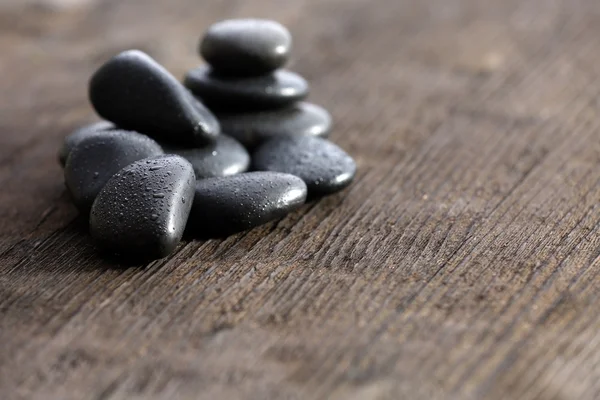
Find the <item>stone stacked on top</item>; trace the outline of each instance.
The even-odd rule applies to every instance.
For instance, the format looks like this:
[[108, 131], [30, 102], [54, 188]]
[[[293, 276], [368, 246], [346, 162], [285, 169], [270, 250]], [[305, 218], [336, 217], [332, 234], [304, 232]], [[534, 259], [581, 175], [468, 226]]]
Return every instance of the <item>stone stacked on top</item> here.
[[233, 19], [219, 22], [211, 26], [200, 40], [199, 52], [208, 64], [189, 71], [184, 80], [185, 86], [217, 115], [222, 129], [245, 145], [250, 151], [254, 151], [252, 168], [256, 170], [283, 172], [299, 176], [307, 184], [309, 196], [313, 198], [337, 192], [350, 184], [355, 174], [356, 167], [352, 158], [336, 145], [326, 140], [331, 130], [332, 122], [330, 114], [322, 107], [304, 101], [309, 93], [309, 84], [302, 76], [283, 68], [289, 60], [292, 47], [291, 33], [282, 25], [274, 21], [255, 19]]
[[325, 137], [330, 133], [332, 121], [328, 112], [320, 106], [302, 101], [309, 95], [309, 85], [302, 76], [283, 68], [289, 60], [292, 47], [291, 33], [282, 25], [274, 21], [255, 19], [233, 19], [219, 22], [211, 26], [200, 40], [199, 53], [208, 64], [188, 71], [183, 84], [216, 114], [223, 130], [251, 149], [273, 137], [305, 135]]

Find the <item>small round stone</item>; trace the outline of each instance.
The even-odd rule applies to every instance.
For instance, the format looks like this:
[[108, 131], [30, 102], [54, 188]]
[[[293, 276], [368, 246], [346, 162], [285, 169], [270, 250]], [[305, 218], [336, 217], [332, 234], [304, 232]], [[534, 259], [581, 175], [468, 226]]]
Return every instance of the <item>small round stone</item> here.
[[332, 123], [331, 115], [323, 108], [317, 105], [305, 102], [300, 102], [289, 107], [270, 111], [233, 113], [222, 113], [217, 115], [220, 121], [223, 131], [235, 138], [247, 147], [252, 148], [268, 139], [285, 136], [306, 136], [327, 137], [331, 131]]
[[189, 146], [203, 145], [214, 141], [220, 132], [219, 124], [213, 114], [194, 98], [184, 86], [163, 67], [145, 53], [137, 50], [128, 50], [114, 57], [97, 70], [90, 81], [89, 96], [92, 104], [100, 116], [125, 129], [141, 132], [158, 140]]
[[119, 130], [112, 130], [108, 131], [95, 131], [94, 134], [82, 139], [70, 153], [64, 170], [65, 182], [75, 204], [83, 212], [88, 211], [97, 195], [109, 179], [122, 168], [134, 162], [145, 158], [158, 156], [164, 154], [162, 149], [155, 141], [144, 135], [134, 132]]
[[351, 184], [356, 172], [356, 165], [354, 160], [338, 146], [328, 140], [316, 137], [301, 136], [297, 137], [285, 137], [273, 139], [266, 142], [257, 149], [252, 156], [253, 168], [256, 170], [288, 173], [299, 177], [307, 184], [309, 197], [316, 197], [331, 194], [341, 190]]
[[217, 139], [215, 143], [202, 147], [197, 148], [175, 147], [168, 145], [162, 145], [166, 154], [177, 154], [187, 159], [192, 165], [197, 179], [228, 176], [238, 174], [248, 170], [250, 163], [250, 157], [246, 149], [236, 140], [226, 135], [220, 135]]
[[308, 95], [309, 89], [307, 81], [299, 75], [287, 70], [278, 70], [270, 74], [253, 77], [229, 77], [219, 74], [207, 66], [201, 66], [188, 72], [184, 81], [185, 86], [206, 105], [211, 109], [260, 110], [282, 107], [292, 104], [303, 99]]
[[305, 203], [307, 192], [306, 186], [302, 180], [292, 175], [272, 172], [251, 172], [228, 177], [207, 179], [197, 181], [192, 210], [188, 224], [189, 230], [205, 238], [222, 237], [250, 229], [268, 222], [282, 218]]
[[292, 44], [292, 37], [288, 30], [282, 25], [274, 21], [258, 19], [232, 19], [216, 23], [209, 28], [201, 41], [199, 50], [203, 58], [216, 70], [220, 73], [235, 76], [253, 76], [266, 74], [284, 66], [289, 57]]
[[95, 132], [112, 130], [117, 128], [113, 124], [107, 121], [100, 121], [78, 128], [69, 135], [65, 137], [63, 144], [59, 151], [58, 156], [59, 161], [63, 168], [66, 163], [68, 156], [71, 151], [80, 141], [89, 136], [93, 136]]
[[122, 169], [108, 181], [94, 202], [90, 214], [90, 232], [97, 246], [102, 250], [119, 255], [144, 260], [156, 259], [165, 257], [173, 251], [181, 239], [187, 222], [193, 199], [195, 179], [193, 169], [189, 162], [178, 156], [164, 156], [162, 157], [137, 161]]

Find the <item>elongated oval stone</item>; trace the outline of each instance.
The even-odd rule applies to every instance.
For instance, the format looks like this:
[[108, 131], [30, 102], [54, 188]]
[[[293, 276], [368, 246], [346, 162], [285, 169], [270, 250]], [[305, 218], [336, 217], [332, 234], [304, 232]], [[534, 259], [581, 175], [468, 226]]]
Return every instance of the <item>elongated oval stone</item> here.
[[85, 138], [93, 135], [99, 131], [115, 130], [117, 128], [111, 123], [107, 121], [100, 121], [98, 122], [92, 123], [79, 128], [74, 131], [69, 135], [65, 137], [63, 144], [59, 151], [58, 156], [59, 161], [62, 166], [66, 165], [66, 161], [69, 154], [74, 147]]
[[219, 124], [213, 114], [200, 103], [194, 100], [190, 93], [164, 68], [146, 54], [137, 50], [130, 50], [119, 54], [100, 67], [92, 77], [89, 87], [89, 96], [92, 104], [100, 116], [123, 128], [140, 132], [159, 140], [184, 145], [201, 145], [213, 142], [220, 132]]
[[88, 211], [97, 195], [111, 177], [122, 168], [134, 162], [145, 158], [158, 156], [163, 154], [163, 150], [155, 141], [144, 135], [134, 132], [118, 130], [110, 131], [97, 131], [93, 134], [81, 140], [71, 152], [64, 170], [65, 182], [75, 204], [83, 212]]
[[292, 36], [284, 26], [274, 21], [259, 19], [232, 19], [219, 22], [211, 26], [206, 32], [201, 41], [199, 50], [203, 58], [216, 70], [220, 73], [235, 76], [253, 76], [266, 74], [284, 66], [290, 55], [292, 43]]
[[186, 225], [193, 199], [195, 177], [191, 164], [180, 156], [164, 156], [162, 157], [137, 161], [122, 169], [109, 180], [94, 202], [90, 215], [90, 232], [97, 246], [105, 251], [123, 256], [145, 260], [162, 258], [170, 254], [180, 241]]
[[301, 206], [305, 202], [307, 193], [306, 186], [302, 180], [294, 176], [287, 174], [268, 172], [251, 172], [228, 177], [206, 179], [197, 181], [193, 205], [188, 224], [189, 230], [204, 238], [222, 237], [246, 230], [283, 217]]
[[246, 149], [236, 140], [226, 135], [221, 134], [217, 139], [215, 143], [205, 146], [196, 148], [178, 147], [163, 145], [164, 153], [171, 154], [177, 154], [187, 159], [192, 165], [197, 179], [201, 179], [234, 175], [247, 171], [250, 164], [250, 157]]
[[307, 184], [309, 197], [323, 196], [334, 193], [348, 186], [352, 181], [356, 172], [356, 165], [353, 159], [348, 154], [335, 144], [325, 139], [307, 136], [300, 136], [271, 139], [256, 149], [252, 157], [254, 170], [275, 171], [291, 174], [299, 177]]
[[201, 66], [188, 72], [184, 81], [185, 86], [206, 105], [212, 109], [221, 110], [225, 109], [250, 110], [261, 110], [282, 107], [292, 104], [303, 99], [308, 95], [309, 87], [305, 79], [291, 71], [283, 70], [278, 70], [270, 74], [253, 77], [228, 77], [219, 74], [207, 66]]
[[223, 112], [218, 115], [223, 131], [235, 138], [247, 147], [252, 148], [269, 139], [284, 136], [308, 136], [327, 137], [331, 131], [332, 119], [329, 113], [323, 108], [317, 105], [305, 102], [301, 102], [287, 108], [258, 112]]

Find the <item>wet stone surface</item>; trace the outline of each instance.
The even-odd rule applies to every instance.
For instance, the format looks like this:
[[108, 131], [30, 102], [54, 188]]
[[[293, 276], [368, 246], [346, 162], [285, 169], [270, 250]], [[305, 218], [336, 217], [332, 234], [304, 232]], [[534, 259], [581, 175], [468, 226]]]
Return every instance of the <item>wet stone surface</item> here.
[[252, 155], [254, 170], [285, 172], [299, 177], [306, 183], [310, 198], [331, 194], [341, 190], [351, 184], [356, 172], [356, 165], [353, 159], [337, 145], [325, 139], [306, 136], [274, 138], [260, 146]]
[[332, 117], [324, 108], [314, 104], [305, 102], [300, 102], [285, 108], [259, 112], [225, 112], [217, 114], [224, 132], [234, 137], [250, 149], [271, 138], [283, 136], [307, 136], [328, 137], [332, 127]]
[[190, 94], [167, 70], [146, 54], [137, 50], [130, 50], [119, 54], [108, 61], [94, 73], [90, 81], [89, 90], [90, 101], [99, 115], [125, 129], [133, 130], [150, 136], [158, 140], [184, 145], [202, 145], [214, 141], [220, 132], [219, 124], [213, 114], [200, 103], [194, 100]]
[[221, 75], [207, 66], [201, 66], [188, 72], [184, 81], [185, 86], [208, 107], [215, 110], [237, 110], [241, 111], [270, 109], [287, 106], [302, 100], [308, 95], [309, 86], [305, 79], [295, 73], [285, 70], [278, 70], [270, 74], [253, 77], [240, 77], [234, 78]]
[[193, 201], [195, 177], [191, 164], [181, 157], [171, 155], [152, 159], [141, 160], [126, 167], [113, 176], [100, 193], [94, 202], [90, 215], [90, 232], [97, 246], [105, 252], [126, 257], [149, 260], [165, 257], [173, 251], [182, 237]]
[[292, 43], [292, 38], [287, 28], [274, 21], [257, 19], [232, 19], [219, 22], [211, 26], [206, 32], [201, 41], [199, 49], [202, 56], [211, 66], [221, 74], [235, 76], [253, 76], [266, 74], [284, 66], [290, 55]]
[[67, 136], [65, 138], [62, 146], [59, 151], [58, 156], [59, 162], [63, 167], [66, 163], [68, 156], [73, 148], [86, 137], [93, 136], [95, 132], [112, 130], [117, 129], [114, 124], [107, 121], [100, 121], [86, 125], [77, 129]]
[[224, 237], [232, 234], [250, 229], [268, 222], [282, 218], [305, 203], [307, 192], [306, 186], [302, 180], [294, 176], [288, 174], [269, 172], [253, 172], [222, 178], [216, 178], [200, 180], [196, 183], [194, 202], [188, 225], [188, 230], [202, 238]]
[[206, 146], [195, 148], [172, 146], [163, 144], [164, 151], [168, 154], [177, 154], [187, 159], [192, 165], [197, 179], [226, 176], [238, 174], [248, 170], [250, 163], [250, 157], [246, 149], [236, 140], [226, 135], [220, 135], [214, 143]]
[[134, 132], [119, 130], [111, 130], [109, 131], [97, 131], [80, 141], [70, 153], [64, 171], [65, 183], [76, 206], [84, 213], [88, 211], [97, 195], [109, 179], [122, 168], [134, 162], [145, 158], [159, 156], [164, 154], [162, 149], [155, 141], [144, 135]]

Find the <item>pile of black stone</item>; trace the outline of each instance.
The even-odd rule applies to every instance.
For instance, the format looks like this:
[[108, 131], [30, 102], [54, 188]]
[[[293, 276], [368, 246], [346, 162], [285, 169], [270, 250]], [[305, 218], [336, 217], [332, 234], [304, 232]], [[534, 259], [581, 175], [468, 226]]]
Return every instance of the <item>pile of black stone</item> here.
[[60, 162], [64, 165], [65, 182], [75, 204], [89, 218], [91, 235], [99, 248], [109, 253], [146, 260], [165, 257], [175, 249], [185, 229], [201, 238], [223, 237], [281, 218], [310, 200], [339, 191], [351, 183], [356, 171], [354, 160], [337, 146], [324, 138], [331, 131], [331, 117], [324, 108], [302, 101], [308, 94], [308, 83], [297, 74], [281, 69], [289, 59], [292, 39], [286, 28], [272, 20], [225, 20], [210, 27], [200, 42], [200, 53], [209, 64], [190, 71], [182, 84], [148, 55], [136, 50], [125, 51], [106, 62], [91, 78], [89, 89], [90, 100], [97, 113], [106, 120], [79, 129], [67, 137], [59, 153]]

